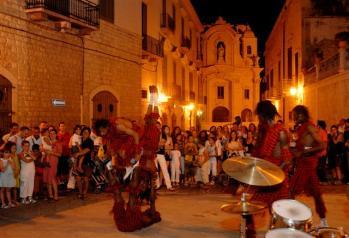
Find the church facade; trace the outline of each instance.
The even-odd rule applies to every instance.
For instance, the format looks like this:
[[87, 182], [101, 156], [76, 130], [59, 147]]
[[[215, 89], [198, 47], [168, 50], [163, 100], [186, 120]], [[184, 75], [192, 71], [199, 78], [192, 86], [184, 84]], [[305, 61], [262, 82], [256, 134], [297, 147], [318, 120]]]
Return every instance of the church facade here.
[[205, 114], [203, 114], [202, 123], [204, 127], [208, 127], [212, 125], [223, 124], [234, 121], [234, 116], [241, 116], [243, 122], [251, 122], [255, 120], [253, 111], [259, 100], [259, 91], [260, 77], [259, 75], [262, 70], [259, 66], [259, 58], [257, 54], [257, 39], [251, 29], [248, 25], [238, 25], [234, 26], [219, 18], [214, 24], [207, 26], [202, 34], [203, 60], [203, 64], [201, 68], [202, 90], [204, 93], [204, 108]]

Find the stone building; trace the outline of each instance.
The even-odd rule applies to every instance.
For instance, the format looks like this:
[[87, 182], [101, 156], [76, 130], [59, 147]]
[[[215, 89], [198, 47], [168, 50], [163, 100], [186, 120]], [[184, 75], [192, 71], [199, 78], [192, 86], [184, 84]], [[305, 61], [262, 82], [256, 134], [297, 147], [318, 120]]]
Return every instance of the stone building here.
[[[321, 64], [323, 60], [328, 59], [337, 54], [338, 56], [338, 50], [335, 40], [335, 34], [348, 30], [348, 6], [347, 1], [327, 1], [305, 0], [286, 0], [282, 9], [265, 46], [265, 77], [264, 81], [267, 85], [267, 89], [262, 96], [266, 99], [272, 100], [279, 110], [281, 117], [288, 125], [292, 125], [291, 111], [294, 106], [298, 104], [304, 104], [309, 107], [314, 120], [331, 118], [331, 110], [325, 110], [322, 102], [332, 102], [332, 107], [336, 107], [335, 111], [344, 111], [340, 108], [343, 103], [332, 99], [338, 99], [341, 97], [331, 98], [335, 90], [331, 93], [328, 91], [319, 92], [320, 101], [314, 98], [314, 92], [309, 93], [319, 86], [311, 85], [312, 90], [307, 88], [312, 84], [317, 82], [314, 79], [315, 65]], [[322, 114], [317, 112], [324, 109]], [[327, 71], [323, 67], [322, 71]]]
[[189, 0], [174, 1], [170, 0], [143, 0], [142, 33], [143, 37], [142, 70], [142, 98], [143, 111], [146, 111], [147, 96], [146, 89], [151, 84], [156, 84], [166, 99], [161, 106], [163, 123], [172, 127], [177, 126], [184, 128], [196, 127], [207, 128], [212, 125], [232, 122], [235, 116], [242, 116], [245, 121], [253, 121], [253, 110], [259, 99], [260, 68], [258, 63], [257, 48], [257, 39], [249, 26], [240, 25], [232, 26], [220, 18], [215, 24], [203, 26]]
[[141, 19], [141, 1], [107, 0], [100, 2], [100, 16], [95, 3], [79, 0], [42, 1], [34, 0], [1, 0], [0, 5], [0, 129], [6, 129], [11, 121], [15, 121], [22, 125], [34, 126], [38, 124], [41, 120], [45, 120], [55, 125], [60, 121], [65, 121], [71, 129], [77, 122], [90, 125], [93, 119], [119, 114], [134, 118], [140, 118], [141, 110], [139, 97], [141, 85], [141, 21], [130, 21], [130, 19]]
[[254, 120], [253, 113], [255, 107], [259, 100], [259, 95], [260, 73], [262, 70], [259, 66], [259, 58], [257, 52], [257, 39], [251, 29], [248, 25], [241, 25], [233, 26], [224, 21], [221, 17], [215, 23], [206, 27], [202, 35], [203, 63], [201, 70], [202, 87], [198, 91], [203, 91], [205, 102], [204, 109], [205, 113], [203, 118], [203, 122], [205, 126], [215, 125], [234, 121], [234, 116], [241, 116], [243, 122], [251, 122]]

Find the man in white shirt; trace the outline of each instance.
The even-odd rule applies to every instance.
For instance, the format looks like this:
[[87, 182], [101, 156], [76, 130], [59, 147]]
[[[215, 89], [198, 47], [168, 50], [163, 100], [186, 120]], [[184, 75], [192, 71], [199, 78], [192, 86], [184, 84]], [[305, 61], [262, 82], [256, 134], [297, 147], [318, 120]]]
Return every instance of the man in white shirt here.
[[9, 138], [17, 134], [19, 130], [19, 125], [16, 123], [11, 123], [10, 127], [10, 131], [9, 133], [4, 135], [2, 138], [2, 139], [5, 145], [6, 142], [8, 142]]
[[32, 135], [26, 138], [27, 142], [28, 141], [30, 145], [30, 151], [32, 150], [32, 146], [35, 144], [37, 144], [41, 146], [42, 142], [40, 134], [40, 128], [38, 127], [33, 127], [32, 130]]

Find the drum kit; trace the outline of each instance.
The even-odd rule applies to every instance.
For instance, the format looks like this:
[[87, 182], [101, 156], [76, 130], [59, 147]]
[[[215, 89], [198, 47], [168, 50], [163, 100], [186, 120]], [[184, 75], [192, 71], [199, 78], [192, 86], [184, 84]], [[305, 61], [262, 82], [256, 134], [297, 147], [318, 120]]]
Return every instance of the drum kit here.
[[[302, 238], [312, 237], [323, 238], [338, 238], [349, 237], [342, 229], [332, 228], [318, 228], [312, 229], [312, 212], [310, 208], [304, 204], [296, 200], [288, 199], [284, 199], [273, 202], [271, 209], [272, 216], [270, 224], [270, 229], [266, 234], [265, 238], [289, 238], [293, 237]], [[285, 175], [280, 167], [268, 161], [253, 157], [232, 157], [223, 162], [222, 167], [225, 173], [234, 179], [242, 183], [253, 186], [266, 187], [280, 184], [285, 180]], [[223, 205], [221, 208], [222, 211], [234, 214], [241, 214], [240, 235], [241, 238], [247, 237], [247, 230], [248, 228], [246, 223], [249, 216], [259, 213], [268, 207], [268, 204], [256, 201], [248, 201], [248, 194], [242, 193], [240, 201]]]

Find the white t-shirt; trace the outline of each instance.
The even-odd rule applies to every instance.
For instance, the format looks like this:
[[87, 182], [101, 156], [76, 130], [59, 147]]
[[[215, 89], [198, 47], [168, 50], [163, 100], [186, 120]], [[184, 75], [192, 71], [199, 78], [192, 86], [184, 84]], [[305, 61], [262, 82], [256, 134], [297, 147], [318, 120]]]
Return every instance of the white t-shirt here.
[[18, 155], [21, 151], [22, 153], [22, 146], [23, 138], [18, 135], [15, 135], [11, 137], [10, 136], [9, 141], [15, 142], [13, 143], [16, 143], [16, 152]]
[[177, 160], [176, 161], [178, 160], [179, 161], [181, 157], [181, 152], [178, 150], [173, 150], [170, 152], [170, 156], [173, 162], [173, 160]]
[[77, 146], [81, 145], [81, 136], [74, 133], [71, 138], [72, 146]]
[[42, 143], [41, 137], [40, 135], [38, 139], [36, 139], [33, 135], [28, 137], [27, 136], [26, 141], [28, 141], [30, 144], [30, 150], [31, 150], [33, 145], [36, 144], [40, 145], [41, 147]]

